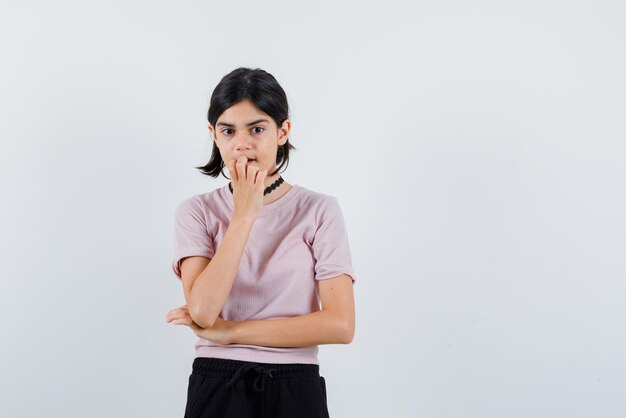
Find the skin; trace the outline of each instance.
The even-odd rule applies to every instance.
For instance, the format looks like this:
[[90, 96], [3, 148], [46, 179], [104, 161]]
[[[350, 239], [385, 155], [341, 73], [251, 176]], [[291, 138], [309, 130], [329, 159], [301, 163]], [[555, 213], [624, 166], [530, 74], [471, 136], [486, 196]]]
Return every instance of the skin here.
[[[291, 126], [287, 118], [279, 128], [272, 118], [255, 107], [252, 102], [245, 100], [227, 109], [218, 119], [215, 127], [209, 124], [208, 128], [228, 169], [232, 184], [235, 207], [233, 219], [246, 219], [254, 221], [262, 206], [277, 200], [290, 190], [292, 185], [284, 182], [270, 194], [263, 196], [263, 190], [279, 178], [279, 173], [271, 177], [266, 176], [276, 169], [277, 148], [287, 142]], [[170, 310], [164, 320], [171, 324], [189, 326], [197, 336], [220, 344], [249, 344], [273, 347], [305, 347], [320, 344], [350, 343], [353, 339], [355, 323], [353, 286], [351, 278], [345, 274], [333, 278], [318, 281], [322, 310], [301, 316], [274, 320], [228, 321], [218, 317], [212, 327], [202, 328], [193, 321], [186, 305]], [[260, 119], [268, 120], [263, 122], [249, 123]], [[255, 158], [255, 162], [248, 162], [248, 158]]]
[[[229, 177], [233, 178], [233, 171], [237, 171], [234, 176], [240, 179], [251, 178], [264, 170], [267, 175], [276, 170], [276, 159], [278, 148], [287, 142], [291, 128], [291, 121], [287, 118], [279, 128], [271, 117], [258, 109], [247, 99], [232, 106], [223, 112], [218, 119], [215, 127], [209, 123], [208, 128], [213, 139], [220, 152], [222, 159], [229, 170]], [[242, 198], [238, 202], [235, 195], [235, 207], [245, 214], [252, 215], [260, 210], [260, 206], [248, 207], [248, 204], [253, 205], [246, 193], [250, 189], [241, 187]], [[293, 186], [284, 180], [283, 183], [271, 193], [262, 197], [262, 205], [266, 205], [281, 197]], [[263, 190], [277, 180], [281, 174], [277, 174], [263, 179]], [[235, 164], [241, 164], [248, 169], [240, 172], [239, 167], [235, 170]], [[264, 118], [268, 122], [260, 122], [250, 126], [247, 124]], [[254, 158], [255, 162], [248, 162], [248, 158]], [[221, 124], [227, 124], [235, 126], [226, 126]]]

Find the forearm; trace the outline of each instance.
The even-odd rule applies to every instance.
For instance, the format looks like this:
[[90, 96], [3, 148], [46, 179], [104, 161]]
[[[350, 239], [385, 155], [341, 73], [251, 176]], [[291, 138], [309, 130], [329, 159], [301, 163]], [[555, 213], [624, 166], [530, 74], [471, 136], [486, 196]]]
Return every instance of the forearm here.
[[222, 309], [229, 295], [254, 221], [246, 218], [232, 218], [222, 241], [208, 265], [197, 277], [191, 289], [191, 301], [189, 305], [189, 313], [195, 323], [204, 328], [212, 326]]
[[351, 342], [352, 336], [345, 321], [333, 312], [324, 310], [289, 318], [261, 320], [252, 320], [237, 322], [233, 325], [231, 343], [255, 345], [273, 347], [307, 347], [322, 344], [346, 344]]

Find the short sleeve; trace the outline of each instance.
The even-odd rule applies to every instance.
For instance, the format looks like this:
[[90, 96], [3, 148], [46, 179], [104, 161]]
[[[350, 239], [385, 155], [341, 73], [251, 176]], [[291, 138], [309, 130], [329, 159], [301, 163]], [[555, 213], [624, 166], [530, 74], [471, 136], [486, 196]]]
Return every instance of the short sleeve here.
[[196, 196], [180, 202], [175, 211], [174, 234], [174, 258], [172, 264], [172, 268], [176, 276], [181, 280], [180, 262], [182, 258], [193, 256], [202, 256], [212, 259], [214, 255], [213, 241], [209, 234], [205, 214], [201, 200]]
[[318, 216], [318, 223], [317, 228], [312, 245], [313, 253], [315, 260], [315, 280], [322, 280], [336, 277], [344, 273], [351, 276], [353, 283], [356, 281], [355, 272], [352, 266], [351, 256], [346, 228], [342, 212], [336, 197], [330, 195], [323, 203], [321, 212]]

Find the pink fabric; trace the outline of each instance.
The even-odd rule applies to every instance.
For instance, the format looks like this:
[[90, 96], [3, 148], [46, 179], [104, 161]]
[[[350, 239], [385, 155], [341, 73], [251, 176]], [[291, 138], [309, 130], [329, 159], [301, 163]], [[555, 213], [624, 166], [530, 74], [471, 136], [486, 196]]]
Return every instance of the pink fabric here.
[[[263, 206], [253, 226], [228, 298], [220, 316], [226, 320], [241, 321], [253, 319], [277, 319], [303, 315], [320, 310], [317, 281], [336, 277], [344, 273], [350, 275], [354, 284], [355, 278], [344, 219], [337, 198], [310, 190], [294, 184], [290, 190], [278, 200]], [[209, 192], [195, 195], [181, 202], [175, 210], [175, 242], [173, 270], [180, 281], [180, 259], [189, 256], [203, 256], [211, 259], [222, 241], [234, 209], [233, 197], [227, 185]], [[195, 345], [195, 357], [211, 357], [269, 363], [301, 363], [318, 364], [318, 346], [299, 348], [266, 347], [240, 344], [223, 345], [199, 338]]]

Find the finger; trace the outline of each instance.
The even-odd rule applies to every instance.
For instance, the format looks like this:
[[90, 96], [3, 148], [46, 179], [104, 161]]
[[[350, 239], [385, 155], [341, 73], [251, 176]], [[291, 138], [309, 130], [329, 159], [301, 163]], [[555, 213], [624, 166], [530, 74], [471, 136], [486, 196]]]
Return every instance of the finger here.
[[174, 325], [185, 325], [190, 326], [192, 322], [190, 319], [184, 318], [178, 318], [170, 322]]
[[235, 164], [238, 177], [238, 180], [245, 180], [246, 178], [246, 170], [245, 170], [247, 159], [244, 154], [237, 159], [237, 160]]
[[191, 318], [189, 313], [187, 309], [183, 307], [181, 307], [171, 311], [166, 315], [165, 320], [166, 322], [170, 322], [181, 318], [187, 317]]
[[177, 310], [178, 309], [173, 309], [169, 311], [168, 312], [165, 317], [165, 321], [168, 322], [175, 317], [175, 313]]
[[166, 316], [165, 319], [172, 318], [176, 316], [180, 316], [180, 313], [188, 312], [186, 305], [183, 305], [183, 306], [170, 310]]
[[173, 322], [173, 321], [178, 319], [181, 317], [177, 314], [172, 314], [167, 316], [166, 315], [165, 321], [169, 323]]
[[236, 171], [235, 166], [235, 162], [233, 159], [226, 164], [229, 174], [230, 177], [233, 182], [238, 180], [237, 172]]
[[247, 179], [253, 183], [254, 183], [256, 176], [256, 175], [259, 170], [259, 168], [251, 164], [247, 166]]
[[265, 186], [264, 185], [265, 180], [267, 176], [267, 170], [259, 170], [257, 173], [255, 183], [260, 184], [261, 187]]

